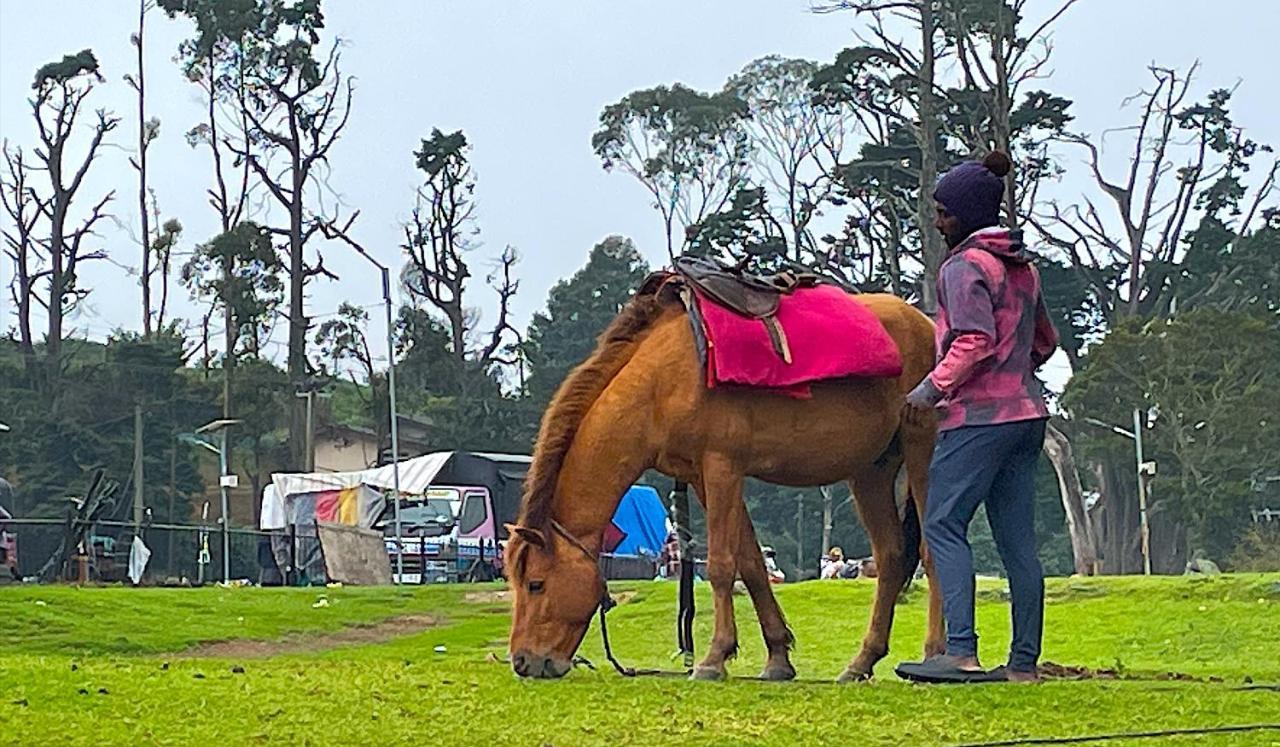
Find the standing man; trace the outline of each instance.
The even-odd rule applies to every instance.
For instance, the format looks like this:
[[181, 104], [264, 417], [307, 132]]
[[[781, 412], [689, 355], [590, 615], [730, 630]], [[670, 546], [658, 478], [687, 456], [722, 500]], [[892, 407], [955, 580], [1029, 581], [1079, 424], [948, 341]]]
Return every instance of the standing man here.
[[[1034, 529], [1034, 474], [1044, 439], [1048, 412], [1036, 371], [1057, 348], [1058, 336], [1046, 312], [1038, 273], [1023, 250], [1021, 232], [998, 226], [1006, 176], [1012, 167], [1007, 155], [994, 151], [981, 162], [964, 162], [941, 177], [934, 192], [937, 212], [935, 226], [946, 239], [950, 252], [939, 270], [937, 336], [940, 360], [932, 372], [907, 397], [907, 417], [919, 417], [924, 410], [940, 408], [940, 432], [930, 470], [924, 532], [941, 588], [947, 631], [947, 651], [917, 663], [902, 663], [896, 671], [904, 678], [925, 682], [1036, 681], [1042, 636], [1044, 584]], [[1008, 576], [1012, 603], [1013, 641], [1007, 665], [986, 673], [980, 664], [974, 623], [975, 583], [968, 528], [980, 504], [985, 504], [993, 536]]]

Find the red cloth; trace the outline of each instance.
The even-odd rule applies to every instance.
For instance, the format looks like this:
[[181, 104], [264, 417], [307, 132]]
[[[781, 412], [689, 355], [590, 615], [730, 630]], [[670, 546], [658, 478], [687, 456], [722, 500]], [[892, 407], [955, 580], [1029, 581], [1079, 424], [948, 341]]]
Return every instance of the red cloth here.
[[619, 528], [611, 520], [602, 533], [602, 552], [613, 552], [627, 535]]
[[877, 317], [852, 295], [835, 286], [820, 285], [783, 296], [776, 318], [785, 334], [793, 362], [789, 364], [776, 352], [764, 322], [739, 315], [698, 293], [699, 306], [707, 339], [707, 382], [709, 387], [732, 385], [781, 390], [788, 395], [804, 398], [809, 396], [808, 384], [816, 381], [848, 377], [897, 377], [903, 371], [898, 347]]

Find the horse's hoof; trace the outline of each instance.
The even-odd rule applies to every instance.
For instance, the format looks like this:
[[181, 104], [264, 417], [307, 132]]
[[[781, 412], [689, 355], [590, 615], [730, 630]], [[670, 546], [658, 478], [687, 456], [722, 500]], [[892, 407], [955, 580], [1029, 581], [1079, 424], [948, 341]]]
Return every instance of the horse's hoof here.
[[860, 670], [852, 667], [848, 667], [840, 674], [836, 680], [837, 683], [842, 684], [865, 682], [871, 680], [873, 676], [873, 672]]
[[789, 681], [795, 679], [796, 675], [795, 668], [788, 663], [775, 665], [767, 665], [760, 674], [760, 679], [766, 681]]
[[690, 680], [711, 681], [721, 681], [727, 678], [726, 671], [722, 668], [701, 665], [694, 667], [690, 675]]

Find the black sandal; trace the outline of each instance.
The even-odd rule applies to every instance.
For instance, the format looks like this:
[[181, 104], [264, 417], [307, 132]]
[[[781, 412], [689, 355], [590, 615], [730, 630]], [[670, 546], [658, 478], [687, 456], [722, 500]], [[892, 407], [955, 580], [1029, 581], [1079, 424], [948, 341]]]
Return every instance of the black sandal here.
[[946, 654], [940, 654], [928, 658], [921, 662], [906, 662], [899, 664], [894, 671], [899, 677], [913, 682], [943, 684], [957, 684], [993, 681], [990, 673], [984, 670], [972, 670], [962, 668], [956, 664], [957, 658]]

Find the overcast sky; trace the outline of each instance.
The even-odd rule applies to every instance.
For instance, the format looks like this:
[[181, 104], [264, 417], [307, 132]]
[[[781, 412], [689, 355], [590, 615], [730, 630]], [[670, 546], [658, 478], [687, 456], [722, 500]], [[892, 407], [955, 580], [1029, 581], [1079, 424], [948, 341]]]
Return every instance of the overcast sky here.
[[[483, 248], [474, 263], [479, 281], [489, 260], [509, 243], [523, 254], [516, 310], [521, 327], [542, 304], [550, 285], [581, 267], [592, 245], [612, 232], [630, 236], [655, 265], [665, 259], [661, 225], [640, 186], [624, 175], [604, 173], [589, 143], [601, 109], [634, 89], [676, 82], [713, 90], [747, 63], [768, 53], [827, 61], [855, 41], [856, 20], [849, 14], [813, 15], [806, 0], [665, 0], [456, 2], [405, 0], [325, 0], [328, 30], [348, 41], [342, 63], [358, 86], [350, 126], [334, 151], [331, 185], [361, 217], [355, 232], [382, 261], [400, 267], [398, 247], [417, 179], [411, 153], [432, 128], [463, 129], [472, 143]], [[1056, 25], [1050, 89], [1074, 100], [1075, 129], [1096, 132], [1132, 122], [1132, 113], [1120, 110], [1122, 99], [1148, 82], [1147, 63], [1185, 67], [1198, 58], [1202, 65], [1196, 92], [1240, 83], [1233, 113], [1255, 139], [1280, 145], [1280, 82], [1274, 59], [1280, 4], [1272, 0], [1082, 0]], [[119, 218], [136, 222], [136, 179], [125, 152], [136, 141], [135, 98], [122, 76], [135, 68], [129, 37], [136, 25], [137, 3], [123, 0], [0, 0], [0, 136], [27, 147], [36, 139], [27, 100], [34, 69], [67, 53], [92, 47], [107, 79], [90, 101], [125, 118], [85, 187], [83, 202], [114, 187]], [[162, 121], [161, 137], [151, 150], [151, 179], [165, 216], [179, 218], [186, 228], [180, 252], [216, 233], [216, 215], [204, 200], [211, 170], [207, 151], [190, 149], [182, 134], [202, 118], [198, 89], [185, 81], [171, 58], [192, 27], [156, 12], [149, 16], [146, 42], [149, 113]], [[116, 327], [140, 327], [140, 295], [128, 270], [138, 264], [138, 250], [121, 231], [103, 231], [112, 259], [85, 272], [85, 284], [96, 289], [73, 320], [76, 332], [100, 339]], [[370, 306], [381, 298], [374, 268], [337, 246], [325, 248], [326, 263], [342, 280], [315, 284], [307, 301], [313, 317], [333, 312], [343, 300]], [[492, 318], [492, 294], [475, 282], [468, 300]], [[175, 287], [177, 315], [197, 317], [185, 291]], [[1064, 196], [1088, 187], [1078, 176], [1057, 187]], [[1032, 17], [1044, 16], [1058, 2], [1031, 0]], [[278, 326], [270, 351], [282, 360], [285, 328]], [[12, 303], [6, 292], [0, 303], [5, 328], [12, 325]], [[13, 269], [5, 262], [0, 278], [7, 284]], [[1123, 148], [1107, 154], [1122, 167]]]

